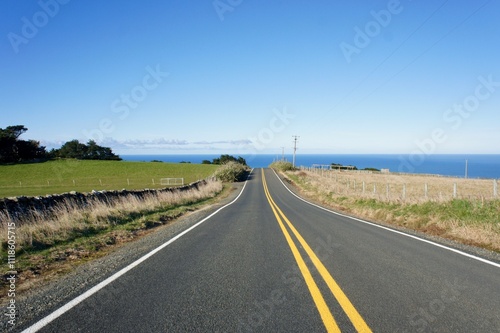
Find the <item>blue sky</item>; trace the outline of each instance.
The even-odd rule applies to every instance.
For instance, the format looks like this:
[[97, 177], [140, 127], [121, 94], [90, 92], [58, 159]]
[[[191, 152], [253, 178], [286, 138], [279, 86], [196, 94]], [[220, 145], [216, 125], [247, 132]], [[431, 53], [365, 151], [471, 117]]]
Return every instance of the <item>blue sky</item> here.
[[498, 60], [500, 55], [500, 1], [432, 1], [428, 0], [374, 1], [262, 1], [258, 0], [150, 1], [4, 0], [0, 6], [0, 128], [21, 123], [30, 129], [23, 138], [39, 140], [50, 149], [74, 138], [84, 142], [93, 139], [121, 154], [243, 153], [281, 153], [281, 146], [290, 154], [293, 135], [299, 135], [298, 148], [300, 153], [425, 153], [500, 153], [500, 69]]

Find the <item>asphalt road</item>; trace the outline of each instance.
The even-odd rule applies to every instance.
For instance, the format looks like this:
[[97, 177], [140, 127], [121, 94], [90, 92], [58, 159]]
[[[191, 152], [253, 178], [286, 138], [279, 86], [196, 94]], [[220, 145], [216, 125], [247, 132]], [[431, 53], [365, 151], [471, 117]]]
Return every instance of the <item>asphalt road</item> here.
[[180, 237], [167, 242], [163, 248], [99, 286], [47, 318], [25, 331], [56, 332], [334, 332], [372, 331], [377, 332], [500, 332], [500, 265], [470, 257], [430, 243], [366, 223], [332, 213], [304, 202], [291, 194], [271, 169], [257, 169], [252, 172], [242, 193], [236, 201]]

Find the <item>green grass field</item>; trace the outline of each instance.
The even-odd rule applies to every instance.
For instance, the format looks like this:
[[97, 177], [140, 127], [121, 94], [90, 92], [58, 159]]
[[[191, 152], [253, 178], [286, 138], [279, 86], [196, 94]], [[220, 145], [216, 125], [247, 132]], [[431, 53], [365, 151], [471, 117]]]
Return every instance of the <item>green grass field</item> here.
[[166, 186], [160, 184], [160, 178], [184, 178], [184, 183], [187, 184], [211, 176], [218, 166], [186, 163], [136, 162], [120, 161], [61, 160], [60, 160], [39, 163], [10, 165], [0, 165], [0, 197], [23, 196], [32, 196], [61, 193], [73, 191], [84, 192], [95, 190], [113, 190], [128, 189], [161, 188]]

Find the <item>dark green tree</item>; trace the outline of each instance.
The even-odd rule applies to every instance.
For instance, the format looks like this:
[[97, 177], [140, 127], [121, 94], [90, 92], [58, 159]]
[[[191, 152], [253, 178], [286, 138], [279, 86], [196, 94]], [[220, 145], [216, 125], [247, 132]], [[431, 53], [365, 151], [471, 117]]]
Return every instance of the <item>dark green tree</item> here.
[[77, 140], [72, 140], [63, 144], [60, 149], [56, 150], [55, 152], [56, 156], [61, 158], [65, 158], [84, 159], [86, 155], [87, 151], [87, 146], [81, 143]]
[[32, 161], [47, 158], [47, 154], [45, 150], [45, 147], [41, 146], [39, 142], [34, 140], [28, 140], [28, 141], [19, 139], [20, 136], [28, 130], [24, 125], [17, 125], [13, 126], [9, 126], [4, 129], [0, 128], [0, 163], [12, 163]]
[[48, 157], [47, 153], [44, 146], [41, 146], [39, 141], [31, 140], [26, 141], [24, 140], [18, 140], [16, 144], [18, 148], [18, 156], [20, 161], [27, 161], [45, 159]]
[[89, 140], [87, 144], [80, 143], [78, 140], [72, 140], [67, 142], [59, 149], [54, 151], [55, 156], [61, 158], [69, 158], [91, 160], [121, 160], [121, 158], [112, 152], [111, 148], [99, 146], [94, 140]]
[[214, 158], [212, 164], [222, 165], [232, 161], [235, 162], [239, 163], [243, 165], [247, 165], [245, 159], [239, 156], [240, 157], [236, 158], [233, 156], [227, 154], [223, 154], [218, 158]]

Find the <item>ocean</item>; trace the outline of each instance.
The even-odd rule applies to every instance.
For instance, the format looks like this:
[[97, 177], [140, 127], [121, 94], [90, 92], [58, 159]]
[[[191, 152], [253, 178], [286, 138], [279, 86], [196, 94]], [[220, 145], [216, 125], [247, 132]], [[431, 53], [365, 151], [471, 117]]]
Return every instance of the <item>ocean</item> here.
[[[333, 163], [355, 166], [359, 169], [367, 168], [388, 169], [392, 172], [396, 172], [443, 175], [444, 176], [463, 177], [474, 178], [500, 179], [500, 155], [478, 155], [473, 154], [467, 155], [452, 155], [444, 154], [422, 155], [376, 154], [296, 154], [296, 165], [310, 167], [315, 164], [326, 165]], [[200, 163], [204, 160], [211, 160], [221, 154], [198, 154], [192, 155], [184, 154], [182, 155], [119, 155], [124, 161], [148, 161], [157, 160], [165, 162], [183, 162]], [[281, 155], [262, 154], [258, 155], [244, 155], [240, 156], [245, 158], [248, 165], [255, 168], [266, 167], [275, 160], [282, 159]], [[285, 155], [285, 160], [292, 161], [292, 155]], [[236, 157], [241, 155], [232, 155]]]

